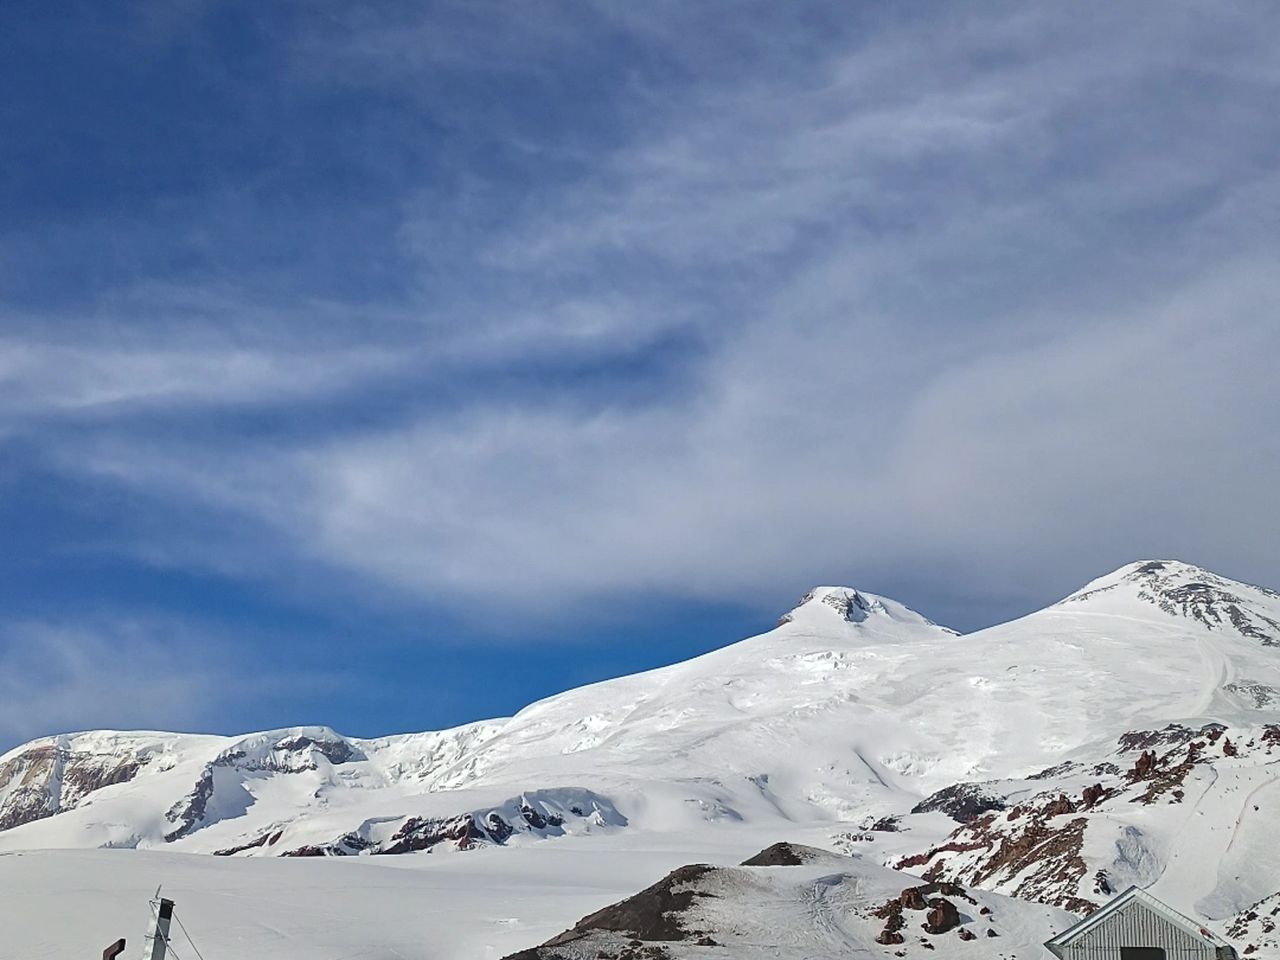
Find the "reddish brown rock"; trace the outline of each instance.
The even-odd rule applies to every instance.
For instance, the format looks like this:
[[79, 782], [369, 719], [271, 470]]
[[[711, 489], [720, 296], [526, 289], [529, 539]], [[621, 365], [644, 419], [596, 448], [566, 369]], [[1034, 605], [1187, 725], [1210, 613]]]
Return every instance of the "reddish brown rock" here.
[[942, 934], [960, 925], [960, 914], [954, 904], [947, 900], [939, 897], [929, 901], [929, 910], [924, 927], [927, 932], [933, 934]]
[[1156, 765], [1156, 753], [1152, 750], [1145, 750], [1139, 757], [1129, 775], [1130, 781], [1136, 781], [1148, 779], [1152, 774]]
[[1042, 812], [1043, 816], [1048, 817], [1070, 814], [1076, 812], [1076, 807], [1067, 796], [1063, 795], [1048, 803]]
[[903, 890], [899, 897], [899, 903], [904, 909], [921, 910], [928, 908], [920, 887], [912, 887]]

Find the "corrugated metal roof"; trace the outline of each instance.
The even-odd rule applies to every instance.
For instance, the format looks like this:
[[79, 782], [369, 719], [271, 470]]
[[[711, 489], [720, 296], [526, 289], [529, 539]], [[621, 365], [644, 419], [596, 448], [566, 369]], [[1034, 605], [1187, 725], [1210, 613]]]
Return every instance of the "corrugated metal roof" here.
[[1131, 887], [1075, 925], [1046, 942], [1045, 946], [1058, 956], [1062, 956], [1056, 948], [1064, 948], [1133, 901], [1138, 901], [1168, 921], [1190, 935], [1200, 937], [1217, 947], [1223, 943], [1216, 935], [1201, 924], [1183, 915], [1145, 891], [1135, 886]]

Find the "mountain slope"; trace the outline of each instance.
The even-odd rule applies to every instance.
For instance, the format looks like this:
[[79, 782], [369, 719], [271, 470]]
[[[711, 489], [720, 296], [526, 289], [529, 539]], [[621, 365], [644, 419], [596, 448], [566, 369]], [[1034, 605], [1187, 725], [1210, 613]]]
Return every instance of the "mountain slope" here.
[[[687, 662], [550, 696], [508, 718], [430, 733], [358, 741], [322, 727], [292, 728], [238, 738], [98, 732], [37, 740], [0, 758], [0, 850], [123, 846], [250, 857], [379, 854], [485, 847], [518, 847], [569, 838], [574, 849], [620, 833], [670, 838], [791, 836], [863, 850], [873, 859], [1081, 910], [1105, 897], [1096, 875], [1156, 879], [1177, 908], [1221, 919], [1280, 889], [1279, 865], [1251, 853], [1274, 824], [1242, 802], [1247, 787], [1271, 810], [1269, 755], [1257, 748], [1225, 758], [1216, 739], [1188, 763], [1189, 743], [1221, 725], [1232, 744], [1261, 743], [1280, 714], [1280, 596], [1172, 560], [1133, 563], [1024, 618], [961, 636], [884, 597], [845, 587], [817, 588], [773, 630]], [[985, 799], [1035, 812], [1020, 824], [993, 821], [980, 837], [945, 814]], [[1143, 751], [1125, 736], [1160, 735], [1172, 724], [1190, 734], [1162, 745], [1145, 780], [1125, 779]], [[1060, 794], [1079, 810], [1087, 787], [1111, 793], [1079, 817], [1049, 812]], [[1174, 768], [1184, 800], [1174, 802], [1172, 786], [1151, 805], [1133, 801]], [[1044, 876], [1030, 883], [1027, 861], [1016, 879], [1010, 846], [1031, 846]], [[1017, 832], [1035, 821], [1046, 848]], [[950, 790], [929, 810], [924, 798]]]
[[854, 858], [780, 842], [738, 866], [686, 865], [637, 895], [592, 914], [542, 946], [511, 955], [507, 960], [667, 960], [736, 958], [742, 960], [788, 957], [822, 960], [889, 953], [899, 957], [938, 955], [963, 958], [992, 956], [1051, 957], [1042, 942], [1076, 921], [1065, 912], [946, 884], [919, 884], [914, 878]]
[[[1084, 745], [1177, 720], [1258, 723], [1276, 714], [1280, 670], [1280, 597], [1171, 560], [1132, 564], [1027, 617], [961, 637], [891, 600], [848, 588], [817, 588], [773, 630], [690, 661], [566, 692], [534, 704], [511, 718], [438, 732], [360, 741], [324, 728], [303, 728], [230, 738], [95, 733], [39, 741], [0, 758], [0, 846], [173, 844], [179, 850], [264, 852], [268, 836], [283, 832], [273, 852], [327, 844], [375, 819], [461, 816], [506, 803], [531, 790], [589, 787], [662, 829], [691, 827], [702, 821], [778, 818], [790, 822], [850, 821], [896, 814], [949, 783], [1025, 775]], [[604, 813], [613, 825], [630, 818]]]

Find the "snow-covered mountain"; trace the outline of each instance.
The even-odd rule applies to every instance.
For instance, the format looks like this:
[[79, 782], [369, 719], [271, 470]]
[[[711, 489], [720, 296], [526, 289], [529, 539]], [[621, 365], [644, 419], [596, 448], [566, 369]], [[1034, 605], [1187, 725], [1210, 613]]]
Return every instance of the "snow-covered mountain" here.
[[514, 716], [444, 731], [359, 741], [316, 726], [232, 738], [151, 733], [81, 733], [36, 741], [0, 757], [0, 851], [55, 847], [130, 847], [247, 857], [382, 854], [533, 845], [570, 839], [569, 850], [623, 834], [644, 843], [680, 844], [724, 837], [727, 851], [788, 836], [947, 880], [1083, 911], [1129, 881], [1154, 882], [1175, 907], [1223, 924], [1280, 890], [1280, 866], [1264, 838], [1280, 834], [1280, 788], [1273, 788], [1280, 720], [1280, 593], [1227, 580], [1184, 562], [1133, 563], [1024, 618], [962, 636], [887, 598], [846, 587], [818, 587], [769, 632], [676, 665], [572, 690], [532, 704]]

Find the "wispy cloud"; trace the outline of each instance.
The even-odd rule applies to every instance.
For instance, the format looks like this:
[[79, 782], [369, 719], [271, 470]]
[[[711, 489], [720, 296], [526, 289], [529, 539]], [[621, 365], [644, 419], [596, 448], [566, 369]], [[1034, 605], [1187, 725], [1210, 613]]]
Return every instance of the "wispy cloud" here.
[[[1271, 13], [1213, 12], [1189, 5], [872, 12], [815, 4], [803, 26], [764, 12], [717, 25], [680, 4], [599, 5], [579, 18], [467, 4], [385, 19], [355, 13], [285, 34], [288, 84], [298, 96], [320, 90], [409, 104], [342, 159], [369, 168], [387, 225], [377, 250], [393, 250], [397, 296], [289, 304], [255, 302], [266, 275], [256, 275], [213, 320], [195, 310], [129, 344], [36, 337], [29, 325], [0, 343], [0, 372], [11, 425], [69, 409], [110, 407], [96, 429], [40, 435], [57, 467], [152, 498], [157, 510], [201, 510], [232, 519], [219, 564], [271, 581], [271, 568], [312, 567], [326, 584], [346, 577], [465, 613], [497, 588], [527, 611], [554, 617], [601, 596], [776, 596], [813, 581], [850, 577], [911, 596], [1044, 598], [1140, 553], [1181, 553], [1258, 581], [1280, 582], [1268, 475], [1280, 464], [1280, 415], [1267, 364], [1280, 350], [1274, 270], [1280, 77]], [[277, 427], [308, 419], [309, 430], [150, 432], [136, 414], [173, 404], [248, 409], [268, 403]], [[210, 544], [166, 542], [149, 527], [131, 547], [179, 563], [207, 563]]]
[[193, 670], [191, 636], [173, 636], [175, 626], [129, 621], [93, 623], [22, 621], [0, 625], [0, 751], [37, 736], [97, 727], [169, 729], [191, 729], [212, 722], [219, 708], [226, 707], [227, 678], [205, 665]]

